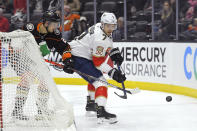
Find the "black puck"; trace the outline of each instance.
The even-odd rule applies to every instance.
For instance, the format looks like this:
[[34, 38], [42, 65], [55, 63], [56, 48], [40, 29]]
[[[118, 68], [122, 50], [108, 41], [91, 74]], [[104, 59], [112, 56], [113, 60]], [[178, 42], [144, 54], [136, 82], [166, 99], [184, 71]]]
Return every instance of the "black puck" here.
[[171, 96], [167, 96], [166, 99], [167, 102], [171, 102], [172, 101], [172, 97]]

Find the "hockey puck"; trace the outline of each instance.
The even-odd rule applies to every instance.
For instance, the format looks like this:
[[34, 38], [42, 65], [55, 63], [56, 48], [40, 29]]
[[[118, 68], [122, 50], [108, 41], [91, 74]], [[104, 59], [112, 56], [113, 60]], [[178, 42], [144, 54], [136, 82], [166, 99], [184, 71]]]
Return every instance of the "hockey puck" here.
[[171, 96], [167, 96], [166, 99], [167, 102], [171, 102], [172, 101], [172, 97]]

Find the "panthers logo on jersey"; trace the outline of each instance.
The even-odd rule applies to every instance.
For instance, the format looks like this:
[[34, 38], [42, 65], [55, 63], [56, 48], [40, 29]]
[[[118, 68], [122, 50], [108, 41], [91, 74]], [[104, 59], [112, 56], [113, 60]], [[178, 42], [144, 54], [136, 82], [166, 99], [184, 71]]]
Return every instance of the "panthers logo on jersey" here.
[[97, 46], [96, 53], [98, 55], [102, 55], [103, 53], [104, 47], [100, 46]]

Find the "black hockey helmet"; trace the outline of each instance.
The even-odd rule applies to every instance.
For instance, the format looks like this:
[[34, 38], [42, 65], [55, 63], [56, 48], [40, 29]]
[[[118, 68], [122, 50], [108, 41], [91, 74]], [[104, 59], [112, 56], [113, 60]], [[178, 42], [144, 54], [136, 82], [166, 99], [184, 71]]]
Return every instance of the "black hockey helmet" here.
[[55, 10], [49, 10], [51, 11], [46, 11], [43, 15], [43, 22], [47, 21], [54, 22], [60, 22], [61, 19], [58, 13], [57, 14]]

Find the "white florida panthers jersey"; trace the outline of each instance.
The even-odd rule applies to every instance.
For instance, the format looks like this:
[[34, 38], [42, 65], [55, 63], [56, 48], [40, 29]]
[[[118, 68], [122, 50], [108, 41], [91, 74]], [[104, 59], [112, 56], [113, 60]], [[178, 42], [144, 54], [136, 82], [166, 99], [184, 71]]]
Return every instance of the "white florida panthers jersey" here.
[[[71, 47], [71, 51], [72, 55], [82, 57], [93, 61], [93, 62], [96, 67], [100, 67], [105, 61], [108, 55], [107, 55], [109, 52], [113, 47], [113, 43], [112, 36], [107, 36], [101, 28], [101, 23], [98, 23], [88, 29], [88, 31], [84, 32], [79, 36], [74, 39], [76, 40], [74, 40], [69, 43]], [[108, 73], [108, 70], [104, 70], [107, 71]]]

